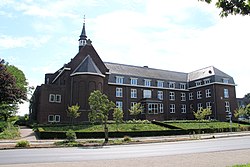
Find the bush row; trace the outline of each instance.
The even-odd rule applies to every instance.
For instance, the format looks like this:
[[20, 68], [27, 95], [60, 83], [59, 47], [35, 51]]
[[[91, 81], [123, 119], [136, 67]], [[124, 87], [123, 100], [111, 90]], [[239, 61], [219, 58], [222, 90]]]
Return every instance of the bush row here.
[[[203, 130], [195, 129], [190, 129], [186, 130], [178, 129], [173, 130], [153, 131], [144, 131], [124, 132], [109, 132], [109, 136], [110, 138], [114, 138], [118, 137], [121, 138], [125, 136], [135, 137], [139, 137], [158, 136], [179, 135], [193, 134], [204, 133], [213, 133], [226, 132], [230, 132], [230, 128], [222, 128], [218, 129], [201, 129]], [[41, 139], [66, 139], [66, 132], [47, 132], [42, 129], [43, 128], [38, 128], [37, 132], [36, 130], [37, 136]], [[76, 135], [78, 139], [89, 138], [104, 138], [104, 132], [76, 132]], [[233, 133], [234, 132], [237, 131], [246, 130], [250, 130], [250, 127], [244, 127], [240, 128], [232, 128]]]

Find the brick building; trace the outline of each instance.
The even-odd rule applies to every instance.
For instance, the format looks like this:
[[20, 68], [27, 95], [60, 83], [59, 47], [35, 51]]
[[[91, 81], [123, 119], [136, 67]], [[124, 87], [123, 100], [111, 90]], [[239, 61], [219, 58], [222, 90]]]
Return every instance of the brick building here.
[[99, 90], [107, 95], [111, 101], [115, 103], [117, 107], [123, 108], [124, 116], [124, 120], [128, 120], [133, 118], [128, 111], [132, 105], [139, 102], [144, 106], [144, 110], [140, 117], [141, 119], [156, 120], [187, 119], [194, 119], [193, 112], [201, 108], [211, 108], [212, 112], [211, 119], [215, 119], [225, 121], [229, 118], [230, 113], [237, 108], [235, 85], [233, 78], [227, 74], [212, 66], [197, 70], [189, 73], [164, 70], [150, 68], [146, 66], [142, 67], [115, 63], [103, 62], [94, 48], [91, 42], [86, 35], [84, 22], [79, 41], [79, 51], [75, 57], [70, 62], [66, 64], [54, 73], [45, 74], [45, 83], [37, 87], [32, 97], [30, 111], [30, 118], [39, 123], [66, 123], [71, 121], [66, 112], [67, 107], [79, 103], [81, 115], [77, 120], [79, 122], [88, 121], [88, 114], [90, 111], [88, 103], [88, 97], [93, 90]]

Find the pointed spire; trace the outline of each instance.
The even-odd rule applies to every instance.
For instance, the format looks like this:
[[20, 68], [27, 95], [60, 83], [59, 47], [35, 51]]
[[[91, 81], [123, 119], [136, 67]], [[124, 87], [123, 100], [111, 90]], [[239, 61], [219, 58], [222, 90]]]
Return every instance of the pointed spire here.
[[87, 41], [87, 38], [85, 28], [85, 16], [84, 14], [84, 19], [82, 31], [80, 37], [79, 35], [80, 39], [78, 40], [79, 42], [79, 52], [81, 48], [86, 45]]

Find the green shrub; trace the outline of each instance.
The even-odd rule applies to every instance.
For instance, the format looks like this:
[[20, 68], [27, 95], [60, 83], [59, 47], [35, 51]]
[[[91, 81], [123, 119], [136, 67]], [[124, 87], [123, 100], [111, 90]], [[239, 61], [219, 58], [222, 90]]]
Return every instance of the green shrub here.
[[76, 138], [76, 133], [72, 130], [71, 129], [67, 131], [66, 134], [66, 139], [70, 142], [75, 141], [77, 137]]
[[30, 145], [29, 141], [25, 140], [20, 140], [22, 141], [18, 141], [16, 144], [16, 147], [29, 147]]
[[20, 137], [20, 135], [19, 128], [14, 126], [12, 123], [8, 122], [6, 127], [4, 129], [2, 133], [0, 133], [0, 139], [15, 139], [19, 137]]

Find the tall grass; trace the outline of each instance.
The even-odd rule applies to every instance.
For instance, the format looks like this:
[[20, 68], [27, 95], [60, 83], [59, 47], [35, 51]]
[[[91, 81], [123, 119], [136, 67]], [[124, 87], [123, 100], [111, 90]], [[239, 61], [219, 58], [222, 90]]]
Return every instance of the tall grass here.
[[20, 137], [20, 135], [19, 128], [14, 126], [11, 122], [8, 122], [6, 127], [4, 128], [3, 132], [0, 133], [0, 139], [15, 139], [19, 137]]

